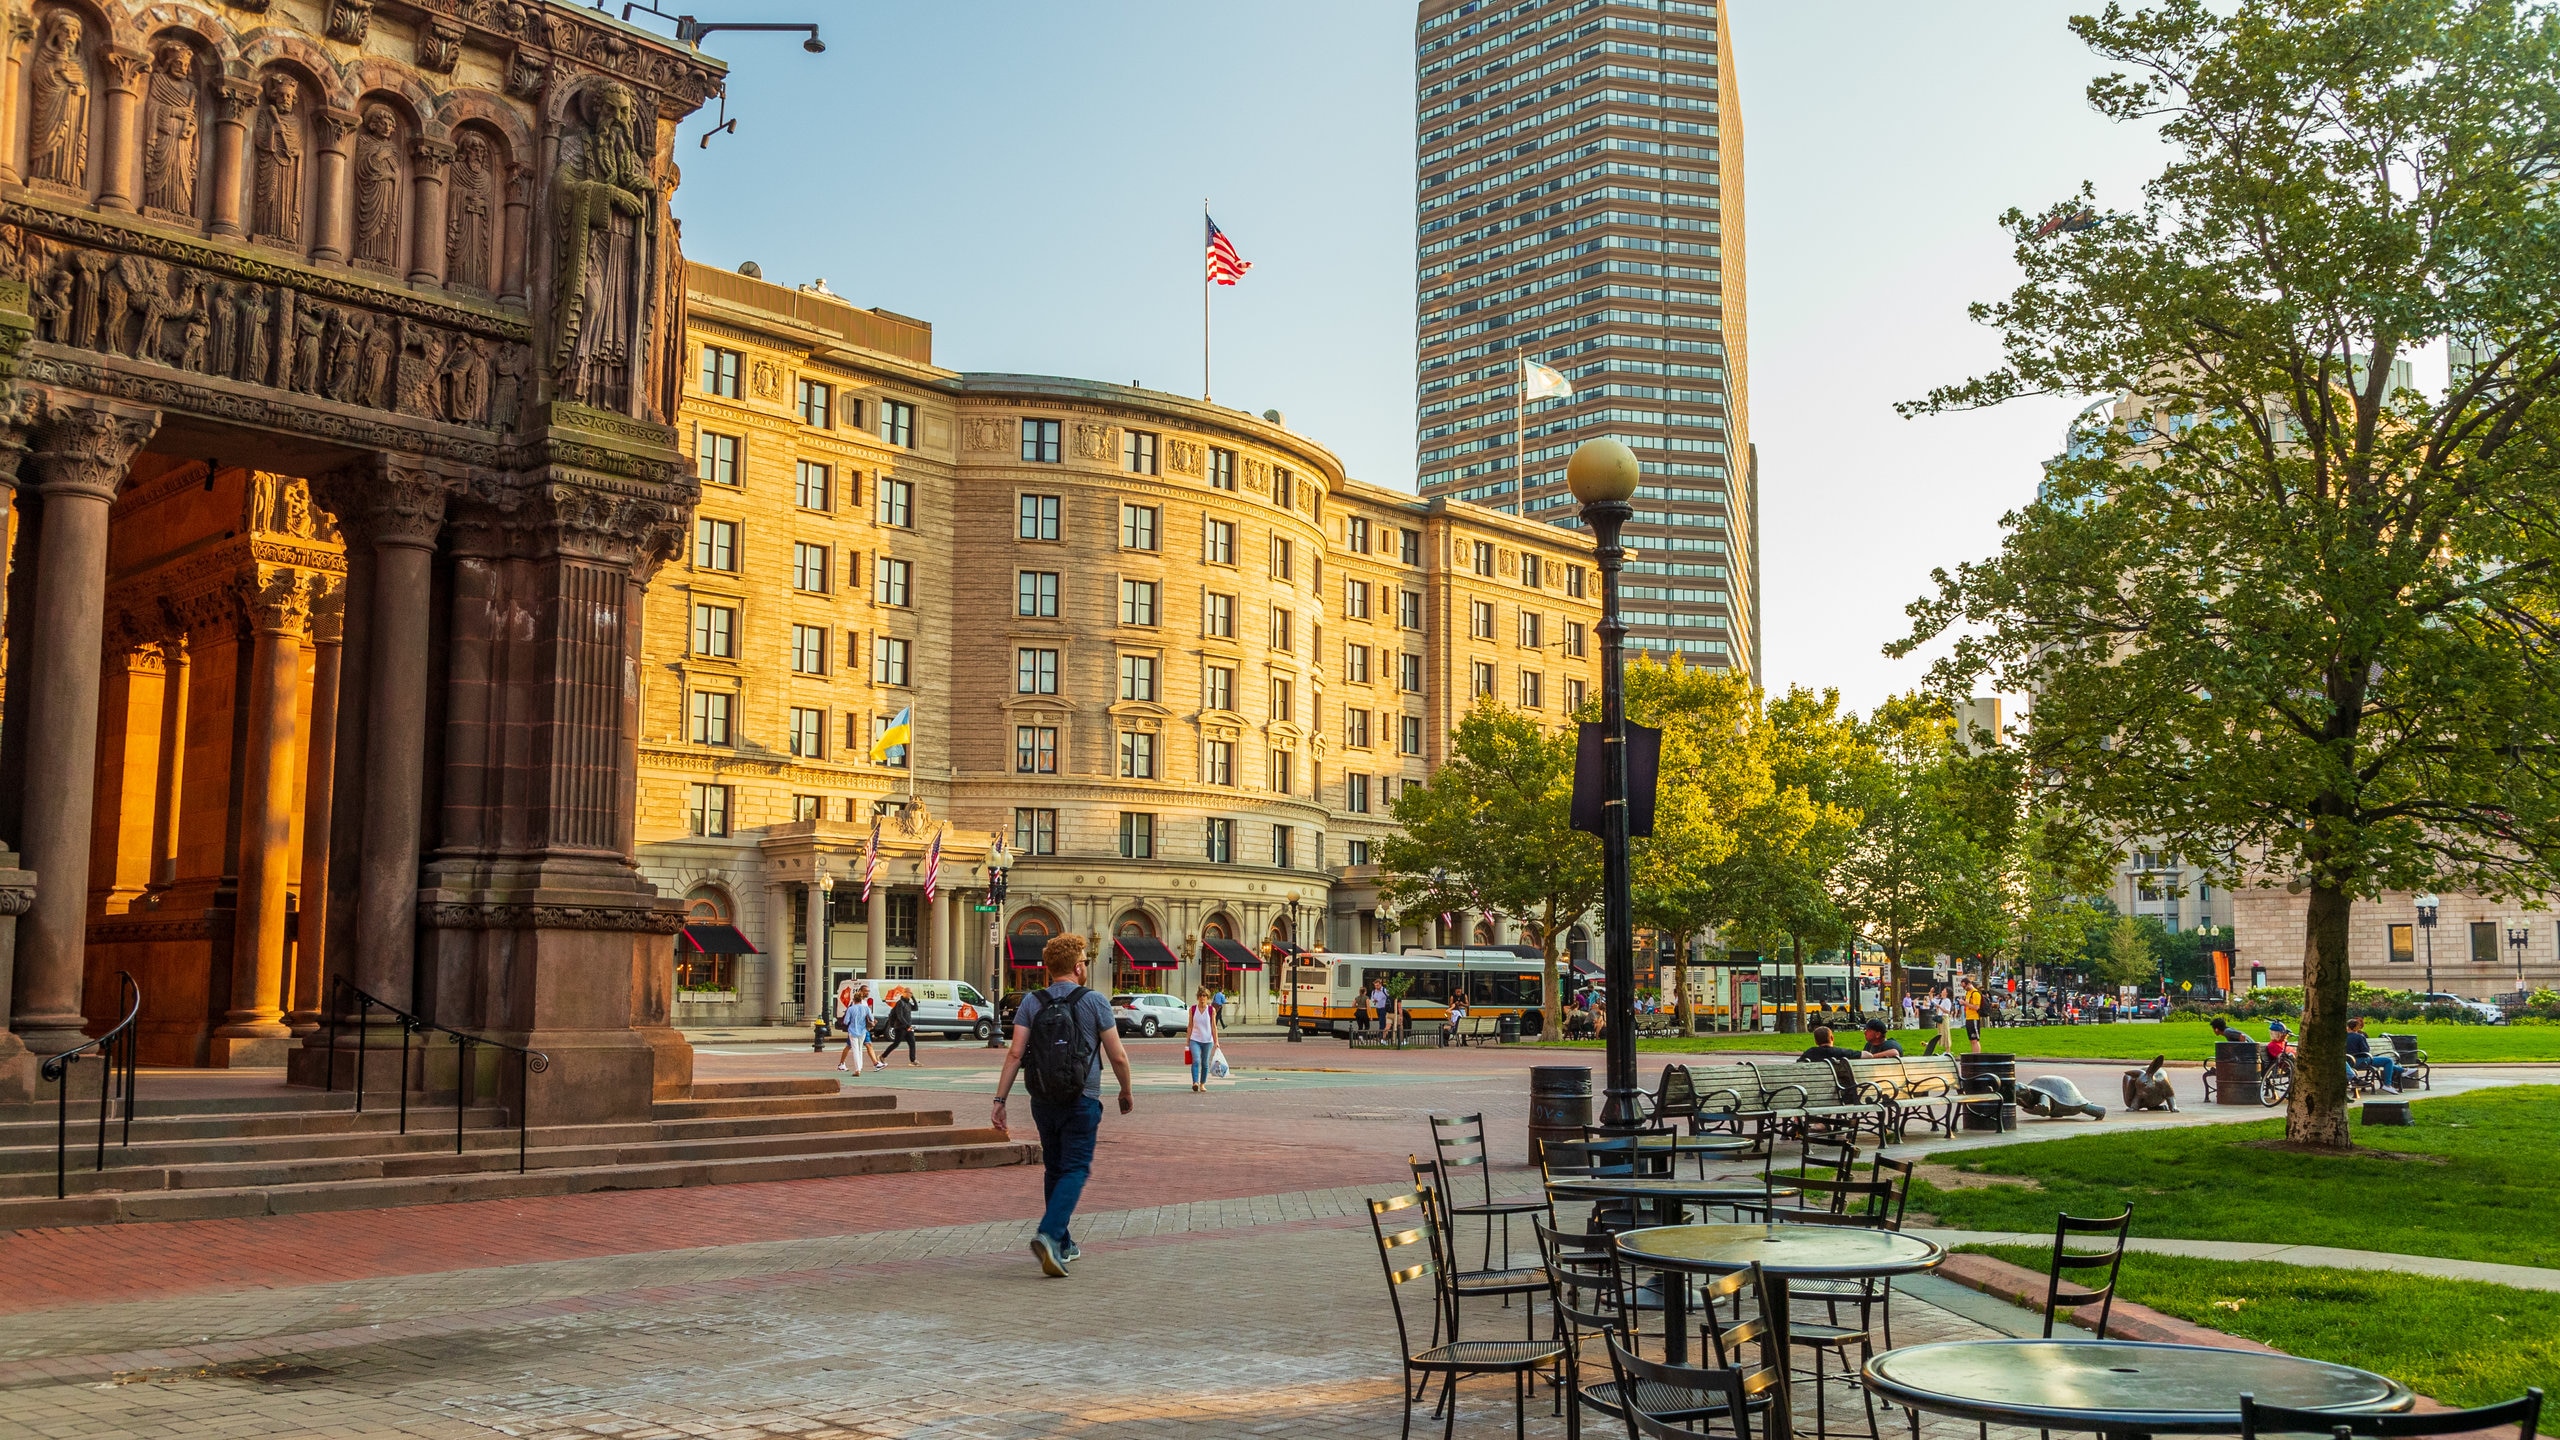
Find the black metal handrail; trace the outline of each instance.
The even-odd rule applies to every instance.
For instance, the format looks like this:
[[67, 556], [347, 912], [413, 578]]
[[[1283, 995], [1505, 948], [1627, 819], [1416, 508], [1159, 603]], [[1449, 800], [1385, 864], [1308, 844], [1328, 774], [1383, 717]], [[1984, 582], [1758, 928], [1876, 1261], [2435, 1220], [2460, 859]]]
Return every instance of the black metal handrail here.
[[334, 1064], [340, 1020], [346, 1011], [345, 998], [354, 997], [359, 1040], [355, 1092], [355, 1113], [363, 1113], [371, 1010], [379, 1008], [400, 1022], [402, 1038], [399, 1133], [406, 1135], [408, 1112], [410, 1036], [440, 1033], [455, 1040], [457, 1055], [455, 1115], [456, 1155], [465, 1153], [464, 1122], [472, 1097], [471, 1046], [484, 1045], [519, 1056], [519, 1098], [514, 1117], [519, 1134], [519, 1173], [526, 1171], [530, 1073], [547, 1073], [551, 1059], [543, 1052], [439, 1024], [371, 995], [343, 976], [333, 977], [333, 994], [328, 1016], [330, 1062], [325, 1068], [327, 1090], [334, 1092]]
[[141, 988], [128, 972], [118, 970], [119, 998], [127, 1001], [124, 1017], [108, 1032], [44, 1060], [39, 1069], [43, 1079], [57, 1083], [57, 1200], [67, 1197], [67, 1108], [72, 1064], [92, 1053], [107, 1066], [101, 1085], [95, 1170], [102, 1172], [108, 1118], [119, 1094], [123, 1102], [121, 1147], [129, 1147], [133, 1112], [139, 1017], [142, 1006]]

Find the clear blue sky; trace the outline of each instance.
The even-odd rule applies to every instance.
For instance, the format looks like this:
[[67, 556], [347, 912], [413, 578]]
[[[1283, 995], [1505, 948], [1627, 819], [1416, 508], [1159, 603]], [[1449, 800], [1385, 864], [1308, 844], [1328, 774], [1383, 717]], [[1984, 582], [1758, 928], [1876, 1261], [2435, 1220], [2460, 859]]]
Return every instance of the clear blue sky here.
[[[1241, 287], [1218, 292], [1216, 398], [1255, 411], [1276, 408], [1373, 484], [1412, 485], [1412, 5], [1406, 0], [1047, 0], [693, 0], [703, 19], [818, 20], [830, 48], [814, 57], [785, 36], [715, 35], [707, 47], [730, 62], [736, 134], [682, 142], [684, 240], [692, 258], [729, 267], [752, 258], [785, 284], [821, 277], [847, 298], [932, 321], [944, 366], [1071, 375], [1200, 393], [1200, 201], [1257, 266]], [[2097, 64], [2062, 25], [2093, 0], [1730, 0], [1745, 122], [1753, 429], [1762, 461], [1766, 657], [1772, 684], [1838, 685], [1861, 708], [1918, 680], [1918, 664], [1879, 656], [1930, 571], [1992, 550], [2000, 513], [2026, 496], [2077, 402], [2057, 400], [1986, 415], [1901, 421], [1890, 405], [1989, 364], [1995, 350], [1963, 308], [2011, 284], [2007, 242], [1992, 221], [2010, 203], [2036, 209], [2089, 178], [2107, 204], [2129, 205], [2163, 156], [2153, 139], [2100, 122], [2082, 99]]]

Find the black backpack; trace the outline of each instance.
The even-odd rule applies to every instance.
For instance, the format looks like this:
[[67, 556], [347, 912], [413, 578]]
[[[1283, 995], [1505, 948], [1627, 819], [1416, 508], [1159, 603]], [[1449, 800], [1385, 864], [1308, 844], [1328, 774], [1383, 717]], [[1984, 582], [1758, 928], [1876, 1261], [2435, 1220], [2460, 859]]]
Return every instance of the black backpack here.
[[1050, 1103], [1070, 1102], [1082, 1098], [1097, 1055], [1092, 1030], [1082, 1022], [1080, 1003], [1091, 991], [1079, 985], [1063, 999], [1045, 994], [1030, 1025], [1022, 1073], [1033, 1099]]

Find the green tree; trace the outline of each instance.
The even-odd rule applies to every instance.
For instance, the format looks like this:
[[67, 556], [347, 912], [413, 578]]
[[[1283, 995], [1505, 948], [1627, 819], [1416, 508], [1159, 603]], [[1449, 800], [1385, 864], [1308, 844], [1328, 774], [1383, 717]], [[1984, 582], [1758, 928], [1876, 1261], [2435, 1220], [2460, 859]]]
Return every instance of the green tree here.
[[2087, 969], [2093, 978], [2110, 987], [2129, 984], [2140, 985], [2158, 979], [2158, 961], [2154, 948], [2153, 926], [2147, 927], [2133, 916], [2118, 916], [2106, 927], [2103, 946], [2088, 957]]
[[[1955, 631], [1934, 680], [1951, 695], [1980, 683], [2038, 696], [2026, 742], [2032, 764], [2076, 807], [2188, 855], [2239, 855], [2264, 878], [2301, 884], [2309, 904], [2304, 1025], [2286, 1133], [2295, 1144], [2347, 1148], [2343, 1050], [2351, 907], [2388, 889], [2463, 888], [2508, 896], [2560, 882], [2560, 654], [2550, 624], [2560, 605], [2560, 486], [2553, 481], [2560, 403], [2560, 238], [2551, 183], [2560, 153], [2560, 19], [2521, 0], [2166, 0], [2073, 20], [2074, 30], [2117, 70], [2090, 86], [2092, 105], [2117, 121], [2155, 126], [2170, 155], [2138, 210], [2059, 227], [2095, 196], [2005, 218], [2024, 280], [2006, 300], [1974, 311], [2001, 334], [2006, 364], [1912, 408], [1948, 411], [2043, 394], [2127, 396], [2050, 467], [2036, 502], [2009, 517], [1999, 555], [1940, 577], [1896, 654]], [[2463, 346], [2448, 394], [2427, 396], [2394, 381], [2414, 348], [2448, 337]]]
[[1771, 788], [1765, 801], [1737, 816], [1738, 842], [1726, 875], [1731, 938], [1770, 954], [1784, 946], [1792, 958], [1799, 1011], [1805, 995], [1804, 954], [1806, 947], [1847, 946], [1852, 936], [1852, 916], [1841, 903], [1841, 870], [1860, 834], [1861, 807], [1875, 759], [1854, 716], [1841, 712], [1837, 692], [1793, 688], [1764, 702], [1763, 721]]
[[1657, 956], [1673, 956], [1675, 1009], [1683, 1033], [1695, 1033], [1688, 979], [1690, 941], [1730, 921], [1737, 899], [1735, 855], [1744, 843], [1763, 840], [1759, 826], [1774, 796], [1757, 691], [1745, 680], [1729, 672], [1698, 667], [1666, 667], [1645, 659], [1630, 666], [1625, 677], [1630, 720], [1664, 730], [1653, 834], [1632, 844], [1633, 922], [1657, 934]]
[[1392, 908], [1401, 913], [1432, 913], [1461, 908], [1484, 908], [1536, 929], [1544, 956], [1547, 1035], [1562, 1033], [1557, 941], [1562, 929], [1599, 901], [1602, 862], [1596, 838], [1569, 828], [1575, 743], [1572, 733], [1551, 731], [1527, 715], [1479, 700], [1450, 732], [1447, 758], [1425, 785], [1406, 788], [1391, 809], [1401, 833], [1383, 841], [1378, 854], [1387, 879], [1382, 888]]
[[1888, 700], [1859, 726], [1856, 759], [1846, 773], [1846, 788], [1862, 818], [1834, 873], [1839, 908], [1856, 930], [1885, 952], [1893, 1001], [1899, 1002], [1905, 956], [1942, 952], [1963, 958], [1997, 944], [1998, 894], [1986, 846], [1970, 832], [1959, 794], [1954, 709], [1941, 701], [1913, 694]]

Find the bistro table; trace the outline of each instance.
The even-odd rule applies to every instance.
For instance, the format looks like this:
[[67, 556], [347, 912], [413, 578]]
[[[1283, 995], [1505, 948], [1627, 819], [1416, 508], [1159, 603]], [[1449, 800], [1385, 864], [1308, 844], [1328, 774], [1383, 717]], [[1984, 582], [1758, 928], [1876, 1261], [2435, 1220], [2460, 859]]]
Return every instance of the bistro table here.
[[1925, 1344], [1888, 1351], [1867, 1361], [1863, 1371], [1870, 1393], [1893, 1404], [1983, 1422], [2120, 1437], [2168, 1433], [2237, 1434], [2240, 1428], [2239, 1397], [2245, 1390], [2265, 1404], [2344, 1415], [2407, 1412], [2416, 1399], [2409, 1388], [2384, 1376], [2351, 1367], [2275, 1353], [2116, 1340], [1999, 1339]]
[[[1791, 1280], [1868, 1279], [1925, 1271], [1941, 1264], [1946, 1252], [1934, 1243], [1898, 1232], [1852, 1226], [1770, 1224], [1668, 1225], [1625, 1232], [1615, 1238], [1620, 1255], [1640, 1267], [1716, 1276], [1759, 1263], [1768, 1282], [1773, 1333], [1769, 1349], [1777, 1366], [1791, 1364], [1789, 1289]], [[1672, 1363], [1687, 1363], [1685, 1284], [1665, 1287], [1665, 1358]], [[1784, 1440], [1785, 1427], [1774, 1423], [1775, 1440]]]
[[1630, 1200], [1653, 1207], [1663, 1224], [1680, 1224], [1687, 1207], [1727, 1205], [1765, 1210], [1771, 1200], [1793, 1197], [1800, 1193], [1792, 1187], [1724, 1180], [1686, 1180], [1668, 1176], [1563, 1177], [1546, 1183], [1552, 1199], [1593, 1201], [1611, 1199]]
[[1594, 1155], [1632, 1151], [1630, 1163], [1661, 1162], [1676, 1170], [1679, 1157], [1687, 1155], [1709, 1156], [1730, 1154], [1753, 1149], [1758, 1142], [1737, 1136], [1615, 1135], [1594, 1137], [1586, 1142], [1586, 1148]]

